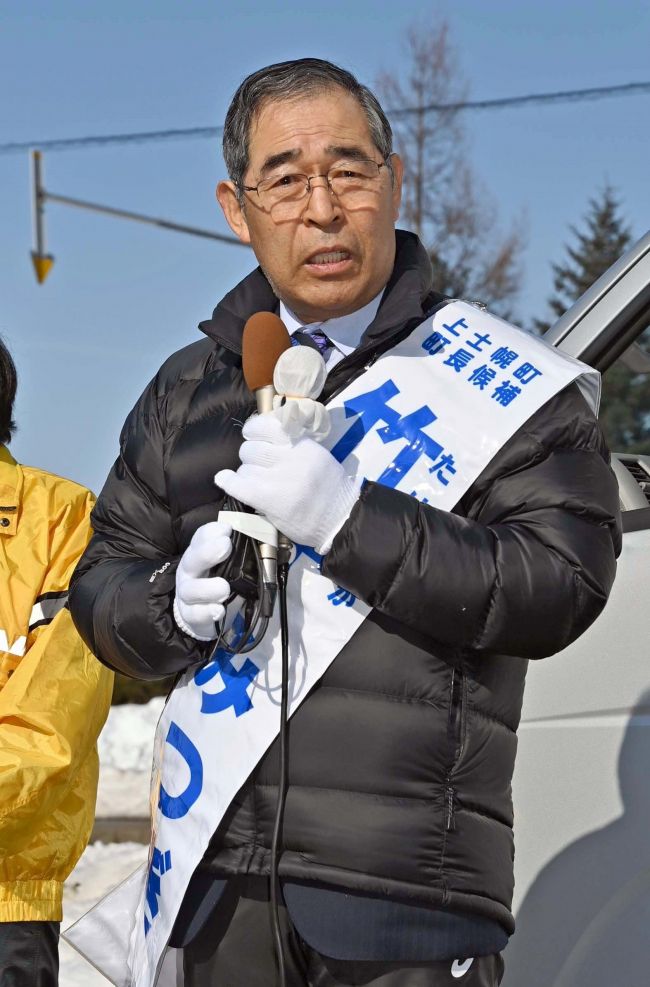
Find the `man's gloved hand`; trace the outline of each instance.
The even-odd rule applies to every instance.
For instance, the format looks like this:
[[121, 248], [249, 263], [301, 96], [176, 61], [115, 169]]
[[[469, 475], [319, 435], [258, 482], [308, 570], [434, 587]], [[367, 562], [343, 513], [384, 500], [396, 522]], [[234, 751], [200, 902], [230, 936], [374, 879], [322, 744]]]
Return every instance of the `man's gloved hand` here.
[[252, 416], [244, 425], [243, 434], [245, 440], [240, 449], [241, 465], [237, 471], [223, 470], [216, 474], [214, 482], [232, 497], [248, 505], [267, 517], [275, 527], [294, 542], [316, 548], [321, 555], [329, 551], [334, 537], [348, 517], [359, 495], [361, 484], [348, 477], [343, 467], [328, 451], [312, 438], [305, 436], [293, 441], [273, 413]]
[[223, 604], [230, 594], [229, 582], [220, 577], [207, 578], [207, 574], [212, 567], [223, 561], [230, 555], [232, 548], [230, 536], [233, 531], [229, 525], [216, 521], [202, 525], [196, 530], [189, 545], [182, 556], [176, 574], [176, 592], [173, 609], [175, 620], [180, 629], [193, 638], [200, 641], [212, 641], [219, 635], [214, 623], [223, 617], [225, 610]]

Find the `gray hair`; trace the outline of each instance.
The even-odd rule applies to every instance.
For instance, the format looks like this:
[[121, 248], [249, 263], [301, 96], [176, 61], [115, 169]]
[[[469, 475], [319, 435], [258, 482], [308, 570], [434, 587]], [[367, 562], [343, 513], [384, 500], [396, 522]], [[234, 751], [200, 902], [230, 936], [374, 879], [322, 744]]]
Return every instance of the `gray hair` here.
[[388, 159], [392, 152], [392, 132], [390, 124], [376, 96], [349, 72], [328, 61], [315, 58], [305, 58], [270, 65], [251, 74], [241, 83], [234, 95], [226, 116], [223, 134], [223, 154], [229, 176], [240, 191], [249, 162], [249, 141], [252, 122], [264, 102], [282, 100], [311, 95], [333, 88], [341, 88], [356, 98], [366, 115], [372, 141], [384, 160]]

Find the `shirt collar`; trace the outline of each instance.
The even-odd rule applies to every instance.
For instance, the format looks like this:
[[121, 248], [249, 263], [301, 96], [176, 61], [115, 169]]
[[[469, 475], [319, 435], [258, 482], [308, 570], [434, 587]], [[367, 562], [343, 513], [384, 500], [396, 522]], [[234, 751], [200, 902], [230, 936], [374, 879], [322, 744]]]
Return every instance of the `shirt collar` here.
[[284, 323], [290, 335], [299, 329], [310, 334], [320, 328], [328, 337], [339, 351], [347, 356], [356, 349], [364, 333], [375, 317], [383, 294], [383, 290], [367, 304], [360, 309], [347, 315], [320, 322], [304, 325], [280, 299], [280, 317]]

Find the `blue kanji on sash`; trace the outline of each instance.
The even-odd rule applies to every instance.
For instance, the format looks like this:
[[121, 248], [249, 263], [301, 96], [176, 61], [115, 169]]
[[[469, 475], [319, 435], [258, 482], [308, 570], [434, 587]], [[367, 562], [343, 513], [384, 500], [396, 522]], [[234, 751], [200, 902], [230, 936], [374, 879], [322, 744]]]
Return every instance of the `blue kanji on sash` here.
[[434, 460], [442, 451], [443, 447], [424, 432], [424, 427], [435, 421], [437, 417], [429, 407], [423, 406], [411, 413], [403, 416], [388, 405], [388, 401], [400, 392], [391, 379], [373, 390], [357, 396], [344, 402], [346, 417], [357, 416], [356, 420], [338, 441], [330, 452], [340, 463], [352, 453], [366, 435], [381, 422], [386, 424], [376, 430], [383, 443], [405, 438], [407, 444], [378, 478], [377, 482], [394, 488], [423, 454]]
[[457, 373], [461, 373], [464, 368], [468, 365], [470, 361], [474, 359], [474, 355], [470, 353], [464, 348], [460, 348], [448, 356], [448, 357], [443, 363], [453, 368]]
[[[152, 858], [147, 877], [146, 892], [146, 900], [152, 921], [156, 918], [159, 912], [158, 899], [161, 895], [161, 877], [172, 869], [171, 854], [169, 850], [163, 852], [155, 847], [152, 854]], [[151, 923], [145, 913], [144, 920], [144, 931], [146, 937], [151, 927]]]
[[467, 379], [469, 381], [475, 386], [478, 386], [482, 392], [496, 376], [496, 371], [484, 364], [475, 369]]
[[344, 402], [345, 414], [347, 419], [357, 414], [357, 419], [330, 451], [337, 461], [342, 462], [360, 443], [366, 434], [380, 422], [384, 422], [390, 425], [395, 425], [400, 420], [400, 413], [389, 407], [387, 403], [390, 399], [399, 394], [399, 390], [393, 381], [389, 379], [375, 390], [359, 395]]
[[486, 344], [491, 347], [492, 343], [489, 334], [482, 334], [474, 331], [474, 342], [466, 340], [467, 345], [471, 348], [475, 349], [477, 352], [482, 353], [481, 345]]
[[502, 406], [508, 406], [521, 392], [521, 388], [511, 384], [510, 381], [505, 380], [496, 388], [492, 395], [492, 399]]
[[514, 360], [516, 360], [519, 354], [505, 346], [501, 346], [490, 356], [490, 360], [502, 369], [507, 369]]
[[525, 362], [513, 372], [513, 376], [523, 384], [525, 385], [531, 382], [536, 376], [542, 376], [542, 372], [529, 362]]
[[185, 761], [190, 773], [190, 779], [184, 791], [178, 796], [170, 796], [161, 783], [159, 794], [159, 805], [164, 816], [171, 819], [183, 818], [197, 800], [202, 790], [203, 784], [203, 763], [199, 752], [191, 740], [176, 723], [171, 722], [165, 742], [178, 752]]
[[459, 326], [466, 330], [470, 329], [464, 317], [458, 319], [451, 325], [443, 322], [443, 328], [449, 332], [453, 333], [457, 338], [460, 335], [458, 331], [456, 331]]
[[409, 415], [400, 417], [393, 423], [377, 431], [384, 444], [400, 438], [407, 440], [408, 444], [401, 450], [388, 467], [379, 477], [377, 482], [386, 486], [394, 488], [423, 454], [434, 460], [442, 451], [443, 447], [424, 432], [423, 427], [435, 421], [437, 417], [426, 405]]
[[435, 355], [444, 350], [445, 345], [449, 344], [450, 340], [443, 336], [440, 332], [436, 331], [424, 340], [421, 347], [430, 355]]

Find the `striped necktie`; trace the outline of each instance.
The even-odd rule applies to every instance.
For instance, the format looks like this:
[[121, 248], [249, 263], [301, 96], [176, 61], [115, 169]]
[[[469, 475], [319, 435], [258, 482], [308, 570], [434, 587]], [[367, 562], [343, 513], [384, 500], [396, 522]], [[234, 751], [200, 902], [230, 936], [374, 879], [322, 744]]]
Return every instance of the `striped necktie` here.
[[327, 335], [320, 329], [315, 329], [313, 332], [295, 331], [292, 337], [292, 341], [297, 341], [293, 344], [307, 345], [318, 350], [326, 362], [328, 356], [334, 345]]

